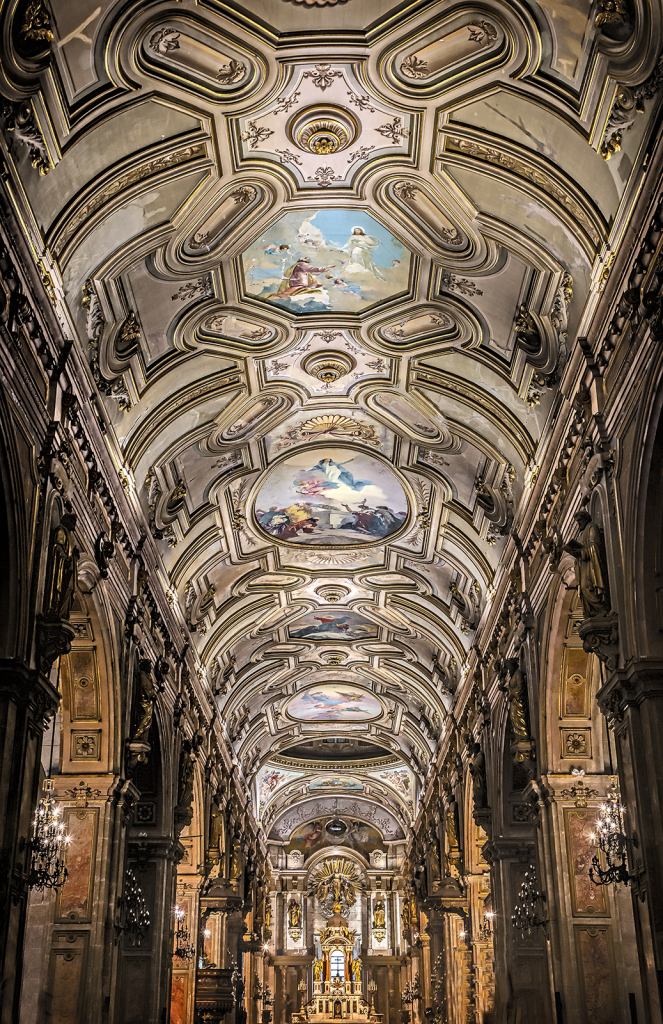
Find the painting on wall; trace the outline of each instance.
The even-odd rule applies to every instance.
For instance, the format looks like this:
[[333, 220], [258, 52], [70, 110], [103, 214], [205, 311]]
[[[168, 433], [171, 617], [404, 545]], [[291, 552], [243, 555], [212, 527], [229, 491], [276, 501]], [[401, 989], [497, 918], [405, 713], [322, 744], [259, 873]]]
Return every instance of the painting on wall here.
[[383, 780], [394, 788], [410, 802], [412, 798], [412, 786], [410, 772], [404, 768], [393, 768], [395, 769], [386, 770], [379, 773], [378, 777]]
[[326, 846], [343, 846], [355, 850], [369, 860], [372, 851], [384, 849], [382, 836], [376, 827], [365, 822], [346, 816], [339, 816], [333, 817], [323, 817], [304, 823], [293, 831], [285, 851], [288, 855], [297, 851], [303, 852], [305, 858]]
[[410, 253], [397, 238], [366, 211], [337, 209], [306, 209], [287, 213], [272, 224], [242, 255], [245, 287], [248, 294], [296, 313], [339, 311], [359, 311], [407, 290], [410, 270]]
[[301, 451], [291, 455], [268, 472], [257, 494], [254, 505], [254, 517], [258, 526], [272, 538], [286, 542], [320, 546], [353, 546], [383, 540], [399, 531], [407, 521], [409, 505], [404, 488], [390, 467], [369, 454], [355, 449], [331, 446], [320, 449]]
[[321, 641], [334, 641], [338, 640], [351, 641], [366, 639], [376, 639], [378, 635], [378, 627], [362, 616], [352, 611], [345, 609], [324, 610], [319, 609], [302, 617], [288, 631], [288, 635], [291, 640], [299, 639]]
[[384, 711], [380, 702], [371, 692], [344, 683], [324, 683], [301, 691], [291, 698], [286, 707], [286, 714], [292, 719], [304, 722], [366, 722], [380, 717]]
[[288, 771], [268, 765], [261, 769], [258, 775], [257, 784], [257, 789], [260, 807], [264, 806], [271, 798], [276, 791], [285, 784], [300, 776], [303, 773]]
[[364, 786], [355, 779], [341, 778], [334, 776], [322, 778], [317, 779], [310, 783], [308, 787], [309, 791], [326, 790], [360, 791], [364, 791]]

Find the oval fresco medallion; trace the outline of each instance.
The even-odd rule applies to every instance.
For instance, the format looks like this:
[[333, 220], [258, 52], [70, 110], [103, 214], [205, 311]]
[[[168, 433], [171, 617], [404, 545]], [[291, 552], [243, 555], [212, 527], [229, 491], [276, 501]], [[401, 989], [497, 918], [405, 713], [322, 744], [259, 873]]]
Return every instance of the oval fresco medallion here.
[[291, 698], [285, 709], [287, 716], [297, 721], [306, 722], [367, 722], [380, 717], [383, 712], [382, 704], [372, 693], [349, 684], [339, 682], [319, 684], [299, 692]]
[[319, 547], [353, 547], [384, 540], [400, 531], [409, 518], [409, 506], [404, 487], [390, 467], [370, 454], [351, 449], [331, 445], [294, 453], [268, 471], [256, 494], [253, 510], [254, 521], [263, 532], [276, 541]]

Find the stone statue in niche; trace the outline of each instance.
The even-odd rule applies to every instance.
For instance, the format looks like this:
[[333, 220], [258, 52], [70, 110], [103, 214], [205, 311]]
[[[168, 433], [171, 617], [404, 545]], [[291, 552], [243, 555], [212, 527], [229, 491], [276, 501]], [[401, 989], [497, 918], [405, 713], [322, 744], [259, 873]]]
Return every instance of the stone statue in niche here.
[[[151, 663], [145, 659], [140, 659], [138, 666], [138, 683], [139, 693], [137, 705], [137, 722], [131, 738], [132, 742], [146, 742], [152, 724], [156, 694], [156, 688], [153, 676]], [[137, 758], [142, 761], [146, 758]]]
[[151, 746], [148, 738], [152, 724], [156, 699], [158, 688], [155, 682], [151, 663], [146, 659], [142, 659], [138, 662], [136, 682], [136, 699], [134, 717], [134, 726], [130, 738], [127, 743], [128, 763], [129, 768], [133, 768], [140, 763], [146, 763], [151, 750]]
[[178, 791], [177, 802], [174, 815], [175, 829], [178, 835], [184, 827], [190, 824], [193, 818], [193, 811], [192, 807], [196, 760], [191, 743], [184, 739], [180, 756], [178, 778]]
[[530, 732], [529, 713], [526, 679], [518, 658], [511, 658], [506, 660], [506, 667], [509, 674], [508, 687], [509, 713], [515, 741], [510, 745], [516, 763], [534, 760], [534, 747]]
[[384, 929], [386, 916], [385, 913], [385, 905], [383, 900], [377, 900], [374, 905], [373, 916], [373, 929]]
[[43, 614], [45, 619], [52, 622], [67, 620], [70, 613], [77, 581], [77, 567], [79, 552], [73, 541], [72, 532], [76, 525], [76, 515], [69, 513], [62, 516], [61, 524], [54, 528], [51, 534], [49, 549], [48, 565], [44, 595]]
[[67, 624], [76, 588], [79, 551], [74, 542], [73, 534], [76, 524], [76, 514], [67, 513], [62, 516], [60, 524], [51, 531], [49, 545], [42, 614], [38, 618], [37, 640], [41, 671], [48, 676], [55, 661], [59, 656], [69, 653], [74, 635], [73, 628]]
[[580, 509], [574, 516], [580, 531], [577, 539], [572, 539], [563, 545], [565, 551], [573, 556], [575, 560], [578, 591], [585, 619], [609, 616], [611, 611], [604, 538], [600, 527], [594, 522], [586, 509]]
[[288, 924], [288, 930], [290, 935], [295, 942], [299, 941], [302, 931], [302, 911], [300, 903], [296, 899], [291, 899], [288, 904], [287, 910]]
[[487, 795], [487, 788], [486, 765], [485, 755], [479, 742], [474, 742], [471, 747], [471, 751], [473, 759], [470, 765], [470, 770], [472, 777], [472, 784], [474, 808], [476, 810], [487, 808], [488, 804]]
[[446, 855], [446, 875], [458, 874], [458, 866], [460, 859], [460, 846], [459, 837], [460, 833], [459, 824], [459, 811], [457, 802], [454, 796], [451, 795], [446, 811], [444, 820], [447, 850]]

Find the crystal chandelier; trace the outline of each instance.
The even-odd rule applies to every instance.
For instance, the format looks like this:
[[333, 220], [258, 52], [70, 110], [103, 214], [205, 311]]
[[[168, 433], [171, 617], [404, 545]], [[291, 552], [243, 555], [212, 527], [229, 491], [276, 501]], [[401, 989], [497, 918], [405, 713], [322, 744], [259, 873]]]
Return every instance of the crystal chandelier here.
[[542, 927], [547, 924], [547, 920], [539, 912], [540, 902], [545, 900], [544, 894], [538, 891], [536, 869], [535, 864], [530, 864], [525, 874], [525, 878], [520, 887], [518, 897], [512, 918], [513, 926], [520, 929], [523, 934], [530, 933], [533, 928]]
[[117, 933], [128, 936], [131, 940], [133, 945], [139, 945], [150, 923], [150, 917], [143, 894], [132, 869], [128, 868], [126, 872], [124, 892], [123, 896], [118, 899], [119, 915], [119, 921], [116, 927]]
[[174, 956], [186, 961], [191, 960], [195, 957], [195, 949], [190, 940], [189, 932], [185, 923], [185, 910], [176, 905], [175, 910], [176, 921], [175, 944]]
[[[627, 837], [625, 833], [623, 816], [624, 808], [621, 803], [617, 777], [612, 775], [606, 803], [601, 805], [596, 826], [596, 832], [589, 834], [592, 841], [598, 841], [599, 852], [593, 856], [589, 874], [590, 879], [595, 885], [620, 884], [628, 885], [632, 878], [628, 869], [626, 853], [627, 849]], [[603, 854], [606, 867], [601, 867], [600, 854]]]
[[67, 879], [68, 872], [64, 862], [64, 853], [71, 840], [65, 833], [65, 826], [61, 819], [61, 808], [50, 794], [53, 788], [53, 780], [47, 777], [43, 787], [46, 795], [39, 801], [35, 813], [31, 843], [31, 862], [28, 883], [29, 888], [43, 890], [49, 888], [59, 889]]

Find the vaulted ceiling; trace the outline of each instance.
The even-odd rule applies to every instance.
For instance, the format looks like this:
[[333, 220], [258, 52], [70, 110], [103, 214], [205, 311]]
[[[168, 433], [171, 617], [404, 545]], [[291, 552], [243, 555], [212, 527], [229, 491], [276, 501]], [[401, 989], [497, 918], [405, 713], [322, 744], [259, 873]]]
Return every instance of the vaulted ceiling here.
[[122, 482], [158, 546], [164, 589], [181, 613], [241, 766], [267, 829], [297, 802], [352, 799], [393, 814], [392, 838], [408, 825], [479, 626], [493, 595], [504, 545], [524, 506], [554, 424], [564, 367], [576, 336], [587, 328], [609, 258], [625, 228], [650, 130], [651, 92], [616, 88], [645, 79], [655, 66], [661, 28], [639, 2], [625, 19], [595, 25], [596, 11], [586, 0], [391, 4], [389, 0], [118, 3], [113, 0], [50, 0], [52, 42], [29, 19], [35, 5], [12, 5], [15, 65], [6, 67], [3, 90], [15, 97], [3, 114], [8, 157], [33, 212], [34, 249], [68, 311], [64, 327], [89, 353], [90, 389]]

